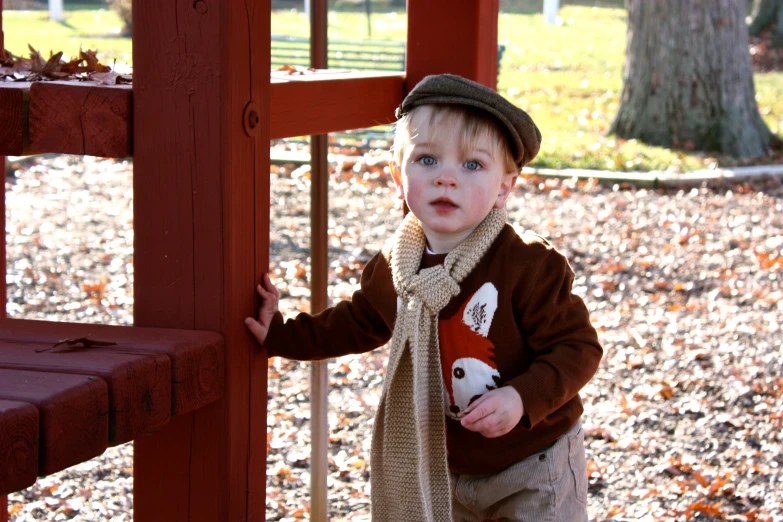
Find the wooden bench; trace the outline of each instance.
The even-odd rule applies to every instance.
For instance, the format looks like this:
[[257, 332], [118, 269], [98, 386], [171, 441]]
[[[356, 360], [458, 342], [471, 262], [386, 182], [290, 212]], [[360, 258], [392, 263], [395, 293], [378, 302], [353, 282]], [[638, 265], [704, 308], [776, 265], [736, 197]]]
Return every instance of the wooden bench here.
[[45, 476], [101, 454], [107, 447], [122, 444], [160, 428], [173, 418], [214, 402], [222, 396], [224, 388], [224, 342], [219, 334], [200, 331], [2, 319], [0, 323], [0, 496], [31, 486], [38, 476]]

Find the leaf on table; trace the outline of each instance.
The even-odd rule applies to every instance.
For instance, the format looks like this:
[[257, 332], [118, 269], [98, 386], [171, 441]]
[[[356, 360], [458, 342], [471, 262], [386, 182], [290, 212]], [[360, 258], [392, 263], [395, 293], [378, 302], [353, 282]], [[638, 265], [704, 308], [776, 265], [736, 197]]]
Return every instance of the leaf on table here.
[[107, 72], [94, 72], [87, 75], [87, 79], [95, 82], [100, 85], [115, 85], [125, 83], [130, 83], [131, 81], [130, 77], [122, 75], [113, 71]]
[[112, 69], [107, 66], [100, 63], [97, 57], [97, 52], [92, 50], [84, 51], [80, 50], [80, 58], [86, 62], [87, 72], [96, 72], [103, 73], [108, 72]]
[[[97, 56], [97, 52], [93, 50], [79, 50], [78, 58], [74, 58], [67, 62], [63, 60], [63, 52], [51, 53], [48, 59], [44, 60], [40, 52], [28, 44], [30, 52], [30, 58], [17, 57], [5, 49], [0, 57], [0, 80], [23, 81], [64, 80], [94, 80], [103, 85], [112, 85], [124, 83], [131, 83], [132, 79], [131, 75], [122, 75], [113, 73], [110, 67], [101, 63]], [[92, 77], [97, 74], [108, 74], [109, 76]]]

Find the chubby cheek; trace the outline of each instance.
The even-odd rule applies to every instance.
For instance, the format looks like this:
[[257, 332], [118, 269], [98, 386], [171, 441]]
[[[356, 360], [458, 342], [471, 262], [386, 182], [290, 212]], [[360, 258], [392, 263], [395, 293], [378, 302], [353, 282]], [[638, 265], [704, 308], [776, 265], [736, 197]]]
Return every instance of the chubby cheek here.
[[486, 184], [482, 185], [479, 184], [469, 189], [468, 193], [471, 194], [471, 201], [473, 210], [478, 213], [483, 215], [490, 211], [496, 204], [498, 197], [498, 193], [492, 190], [492, 187], [488, 187]]
[[413, 208], [418, 206], [424, 197], [425, 185], [427, 184], [421, 180], [413, 179], [404, 176], [402, 185], [401, 194], [403, 196], [409, 207]]

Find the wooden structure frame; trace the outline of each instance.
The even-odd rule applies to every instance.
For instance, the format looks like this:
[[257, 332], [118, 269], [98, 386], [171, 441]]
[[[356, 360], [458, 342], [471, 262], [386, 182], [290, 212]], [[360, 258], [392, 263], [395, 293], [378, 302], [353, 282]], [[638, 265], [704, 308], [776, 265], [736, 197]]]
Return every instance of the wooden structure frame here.
[[[252, 289], [269, 263], [269, 142], [271, 138], [324, 133], [390, 122], [405, 93], [427, 74], [451, 72], [495, 87], [497, 75], [497, 24], [499, 0], [409, 0], [406, 72], [333, 74], [327, 71], [301, 76], [270, 75], [270, 0], [134, 0], [132, 88], [50, 82], [27, 85], [0, 85], [0, 155], [48, 152], [134, 158], [135, 327], [219, 332], [225, 347], [223, 398], [176, 416], [151, 434], [135, 437], [134, 488], [135, 519], [142, 521], [232, 521], [265, 519], [267, 357], [244, 328], [243, 318], [254, 313], [257, 303]], [[46, 102], [46, 114], [36, 108]]]

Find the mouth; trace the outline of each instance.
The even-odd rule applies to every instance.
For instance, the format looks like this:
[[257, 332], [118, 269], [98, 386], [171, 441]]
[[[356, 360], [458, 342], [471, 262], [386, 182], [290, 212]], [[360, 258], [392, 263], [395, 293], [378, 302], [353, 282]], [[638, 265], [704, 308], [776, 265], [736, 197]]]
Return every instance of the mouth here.
[[438, 211], [442, 211], [446, 212], [457, 209], [458, 205], [448, 198], [443, 197], [433, 200], [430, 204]]

